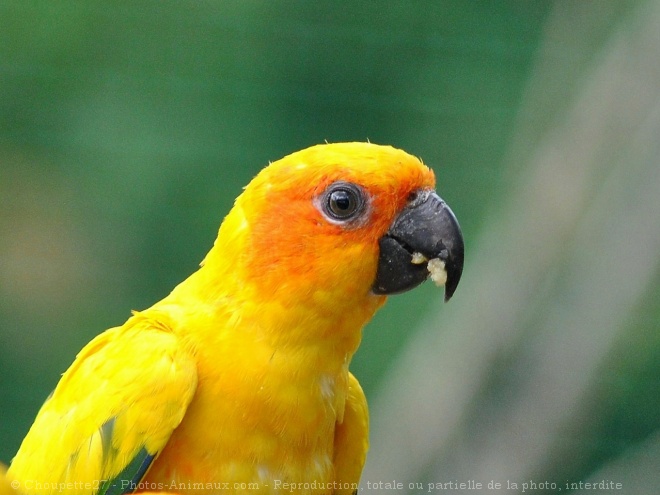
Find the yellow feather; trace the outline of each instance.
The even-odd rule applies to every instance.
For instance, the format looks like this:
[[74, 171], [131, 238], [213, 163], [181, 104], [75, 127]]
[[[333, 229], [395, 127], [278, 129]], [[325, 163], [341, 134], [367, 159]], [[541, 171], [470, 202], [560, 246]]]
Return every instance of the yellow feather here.
[[[251, 182], [223, 222], [216, 242], [199, 269], [158, 303], [91, 341], [80, 353], [38, 415], [8, 471], [8, 479], [20, 483], [23, 494], [62, 494], [61, 483], [96, 482], [117, 476], [135, 458], [142, 454], [157, 455], [139, 490], [205, 493], [280, 493], [294, 488], [295, 493], [351, 493], [359, 480], [367, 450], [368, 415], [364, 393], [347, 369], [361, 339], [361, 329], [386, 299], [371, 292], [377, 264], [379, 240], [414, 190], [434, 187], [433, 173], [414, 157], [393, 148], [364, 143], [315, 146], [271, 164]], [[318, 197], [328, 185], [339, 180], [357, 182], [369, 197], [364, 220], [347, 228], [326, 220], [318, 208]], [[64, 493], [95, 494], [99, 485], [65, 488]]]

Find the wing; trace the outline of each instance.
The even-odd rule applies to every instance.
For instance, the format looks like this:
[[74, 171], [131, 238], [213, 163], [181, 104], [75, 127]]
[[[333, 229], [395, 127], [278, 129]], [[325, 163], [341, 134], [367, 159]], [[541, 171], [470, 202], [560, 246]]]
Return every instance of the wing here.
[[0, 462], [0, 495], [19, 495], [17, 491], [13, 487], [10, 482], [6, 477], [6, 473], [7, 469], [5, 465]]
[[81, 352], [42, 407], [7, 472], [8, 478], [20, 483], [21, 492], [31, 494], [65, 493], [92, 495], [111, 495], [132, 492], [156, 456], [164, 447], [173, 431], [181, 422], [197, 386], [197, 375], [195, 361], [178, 338], [165, 326], [138, 313], [123, 326], [109, 330], [92, 340]]
[[[368, 436], [369, 422], [367, 402], [361, 386], [355, 377], [349, 372], [348, 394], [342, 423], [337, 423], [335, 431], [334, 456], [335, 481], [344, 485], [345, 483], [358, 485], [364, 465], [368, 448]], [[344, 495], [357, 493], [357, 489], [339, 489], [335, 493]]]

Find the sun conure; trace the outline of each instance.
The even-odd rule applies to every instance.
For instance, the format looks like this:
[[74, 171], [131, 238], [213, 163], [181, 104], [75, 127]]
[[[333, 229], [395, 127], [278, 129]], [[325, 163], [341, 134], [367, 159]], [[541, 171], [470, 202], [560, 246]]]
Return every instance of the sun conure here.
[[389, 295], [411, 289], [431, 276], [445, 287], [445, 299], [452, 297], [463, 269], [463, 240], [457, 221], [447, 204], [434, 192], [435, 174], [417, 158], [395, 148], [367, 143], [321, 144], [289, 155], [265, 167], [244, 190], [221, 225], [217, 239], [199, 268], [163, 299], [144, 311], [136, 311], [124, 324], [101, 333], [82, 349], [38, 414], [9, 469], [7, 479], [24, 494], [117, 494], [141, 491], [184, 493], [355, 493], [368, 448], [368, 416], [366, 400], [357, 380], [349, 371], [350, 361], [360, 342], [362, 329]]

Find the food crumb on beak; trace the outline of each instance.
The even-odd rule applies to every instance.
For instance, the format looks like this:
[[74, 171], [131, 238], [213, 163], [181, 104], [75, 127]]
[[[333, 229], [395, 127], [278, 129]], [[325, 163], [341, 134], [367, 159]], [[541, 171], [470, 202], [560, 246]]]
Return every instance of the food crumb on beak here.
[[418, 252], [414, 252], [412, 255], [411, 263], [417, 265], [422, 264], [428, 261], [428, 260], [422, 253]]
[[445, 269], [445, 262], [438, 258], [434, 258], [429, 260], [427, 266], [430, 276], [431, 280], [437, 285], [435, 286], [441, 287], [445, 285], [447, 280], [447, 273]]

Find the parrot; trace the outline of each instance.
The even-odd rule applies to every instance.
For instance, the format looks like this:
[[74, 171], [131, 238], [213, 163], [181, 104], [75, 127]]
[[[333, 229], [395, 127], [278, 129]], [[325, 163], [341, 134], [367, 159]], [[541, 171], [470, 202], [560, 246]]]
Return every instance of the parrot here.
[[80, 351], [38, 413], [5, 475], [13, 488], [23, 495], [51, 494], [114, 495], [137, 492], [184, 493], [276, 493], [356, 494], [368, 448], [368, 409], [364, 393], [349, 367], [365, 326], [390, 295], [410, 290], [430, 278], [444, 287], [445, 302], [453, 296], [463, 272], [464, 242], [459, 223], [447, 203], [435, 192], [435, 173], [417, 158], [397, 148], [367, 142], [323, 143], [291, 154], [264, 167], [243, 190], [221, 224], [214, 244], [196, 271], [150, 308], [133, 312], [125, 323], [99, 334]]

